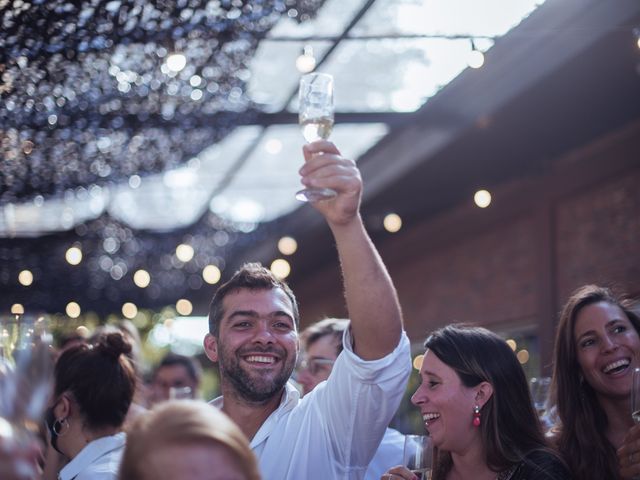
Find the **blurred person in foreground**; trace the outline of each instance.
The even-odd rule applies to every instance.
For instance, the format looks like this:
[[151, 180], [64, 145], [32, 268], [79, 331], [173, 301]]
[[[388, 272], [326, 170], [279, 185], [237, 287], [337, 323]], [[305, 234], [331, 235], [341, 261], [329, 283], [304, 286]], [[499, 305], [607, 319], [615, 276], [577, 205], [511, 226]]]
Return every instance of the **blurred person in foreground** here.
[[126, 355], [131, 351], [131, 346], [120, 333], [109, 333], [96, 338], [93, 344], [81, 344], [67, 348], [56, 361], [54, 376], [54, 392], [45, 418], [50, 434], [50, 446], [46, 457], [44, 478], [64, 480], [116, 480], [126, 436], [121, 430], [134, 395], [136, 383], [135, 371]]
[[248, 441], [237, 426], [222, 412], [203, 402], [191, 400], [172, 400], [155, 406], [151, 411], [135, 421], [129, 434], [121, 466], [119, 480], [260, 480], [256, 458], [250, 448]]
[[[572, 478], [560, 457], [548, 446], [532, 401], [524, 372], [513, 351], [503, 339], [488, 330], [478, 327], [453, 325], [436, 330], [425, 341], [426, 349], [420, 371], [422, 382], [411, 399], [420, 410], [427, 430], [432, 439], [435, 453], [432, 480], [568, 480]], [[386, 480], [397, 479], [411, 480], [418, 478], [404, 466], [396, 466], [381, 477]]]
[[[303, 345], [302, 360], [299, 364], [296, 371], [296, 381], [301, 385], [304, 397], [317, 387], [324, 388], [322, 383], [328, 379], [333, 369], [333, 366], [343, 349], [342, 338], [349, 325], [349, 319], [327, 318], [309, 326], [302, 333], [300, 337]], [[365, 480], [379, 480], [382, 473], [386, 471], [390, 465], [396, 465], [402, 463], [404, 442], [404, 435], [393, 428], [387, 428], [383, 438], [375, 454], [366, 471]]]
[[177, 397], [185, 399], [194, 399], [199, 397], [199, 390], [202, 373], [202, 369], [199, 363], [193, 358], [186, 356], [173, 353], [168, 353], [160, 362], [154, 371], [149, 388], [150, 392], [150, 403], [153, 404], [170, 399], [172, 394]]
[[631, 414], [632, 375], [634, 368], [640, 367], [640, 319], [632, 309], [634, 304], [613, 294], [609, 289], [595, 285], [586, 285], [574, 291], [562, 310], [556, 336], [552, 385], [552, 398], [557, 408], [558, 421], [551, 431], [552, 436], [577, 480], [608, 480], [631, 479], [640, 474], [640, 426], [635, 426]]
[[350, 328], [344, 338], [344, 351], [335, 364], [333, 373], [322, 390], [302, 400], [294, 386], [288, 382], [296, 364], [299, 347], [298, 331], [299, 317], [297, 302], [289, 287], [266, 269], [256, 264], [247, 264], [215, 292], [209, 315], [209, 331], [204, 340], [205, 352], [211, 360], [218, 363], [223, 395], [212, 402], [235, 421], [250, 440], [264, 478], [268, 480], [345, 478], [361, 480], [402, 397], [411, 367], [408, 337], [403, 333], [401, 313], [395, 290], [386, 269], [365, 230], [359, 211], [362, 187], [360, 175], [354, 161], [343, 158], [332, 142], [316, 141], [303, 147], [305, 163], [300, 172], [304, 186], [333, 189], [338, 195], [312, 204], [324, 217], [333, 235], [341, 263], [347, 307], [351, 320]]

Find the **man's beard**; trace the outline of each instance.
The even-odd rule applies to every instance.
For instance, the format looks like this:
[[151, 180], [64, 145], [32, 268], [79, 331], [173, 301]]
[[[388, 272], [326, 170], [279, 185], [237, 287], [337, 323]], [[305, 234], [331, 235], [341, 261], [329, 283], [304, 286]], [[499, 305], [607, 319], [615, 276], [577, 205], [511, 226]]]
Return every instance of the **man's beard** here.
[[[271, 347], [266, 348], [253, 346], [248, 349], [240, 349], [235, 352], [228, 352], [223, 348], [218, 359], [221, 376], [229, 380], [240, 397], [252, 403], [264, 403], [280, 393], [292, 374], [296, 361], [295, 356], [292, 360], [287, 356], [287, 352], [283, 349]], [[249, 372], [240, 365], [240, 357], [247, 353], [274, 353], [278, 355], [280, 364], [282, 362], [281, 370], [272, 379], [260, 377], [257, 371]]]

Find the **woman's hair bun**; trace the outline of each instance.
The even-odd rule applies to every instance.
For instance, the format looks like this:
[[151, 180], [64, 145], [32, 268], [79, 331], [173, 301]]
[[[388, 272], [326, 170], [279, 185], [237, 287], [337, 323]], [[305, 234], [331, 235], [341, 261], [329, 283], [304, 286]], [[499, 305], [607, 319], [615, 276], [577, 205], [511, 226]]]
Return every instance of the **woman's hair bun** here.
[[111, 333], [107, 333], [99, 336], [95, 343], [94, 347], [103, 353], [116, 358], [117, 358], [122, 354], [128, 355], [132, 350], [132, 346], [120, 332], [113, 332]]

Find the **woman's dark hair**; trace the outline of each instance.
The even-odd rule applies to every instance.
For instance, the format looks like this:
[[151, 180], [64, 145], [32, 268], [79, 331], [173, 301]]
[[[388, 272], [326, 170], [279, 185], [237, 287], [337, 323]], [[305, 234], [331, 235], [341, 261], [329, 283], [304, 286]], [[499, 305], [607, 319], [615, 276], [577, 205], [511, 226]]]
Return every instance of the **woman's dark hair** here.
[[595, 285], [586, 285], [574, 291], [562, 310], [556, 334], [551, 395], [552, 401], [556, 406], [560, 423], [553, 428], [558, 448], [576, 479], [600, 479], [615, 480], [620, 478], [619, 467], [615, 449], [605, 436], [608, 425], [607, 418], [597, 399], [595, 391], [584, 379], [578, 362], [575, 338], [575, 326], [578, 314], [587, 306], [602, 302], [617, 306], [623, 311], [635, 329], [640, 335], [640, 319], [632, 310], [632, 303], [613, 294], [609, 289]]
[[136, 383], [135, 371], [126, 355], [131, 351], [131, 345], [127, 343], [121, 333], [110, 333], [98, 337], [93, 344], [80, 344], [65, 350], [56, 362], [55, 371], [55, 396], [58, 397], [67, 392], [71, 394], [90, 428], [99, 428], [109, 426], [118, 427], [123, 424], [134, 394]]
[[[531, 454], [542, 450], [552, 452], [547, 446], [536, 411], [533, 406], [525, 374], [512, 349], [502, 338], [487, 329], [463, 325], [450, 325], [436, 331], [427, 338], [424, 345], [444, 363], [453, 369], [466, 387], [474, 387], [486, 381], [493, 386], [493, 394], [481, 409], [481, 434], [486, 454], [486, 464], [493, 470], [497, 472], [505, 470], [521, 462], [531, 463], [528, 458]], [[450, 468], [451, 460], [448, 454], [440, 452], [437, 471]]]

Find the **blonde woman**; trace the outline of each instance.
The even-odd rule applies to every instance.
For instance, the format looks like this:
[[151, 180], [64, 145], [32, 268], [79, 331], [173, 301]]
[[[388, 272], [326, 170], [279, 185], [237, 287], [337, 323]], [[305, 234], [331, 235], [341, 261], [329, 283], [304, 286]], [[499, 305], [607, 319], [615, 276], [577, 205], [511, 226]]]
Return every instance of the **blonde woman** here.
[[120, 480], [185, 480], [189, 479], [210, 480], [260, 480], [256, 458], [250, 448], [248, 441], [237, 426], [223, 413], [214, 407], [203, 402], [191, 400], [179, 400], [161, 403], [135, 421], [128, 436], [120, 473]]

